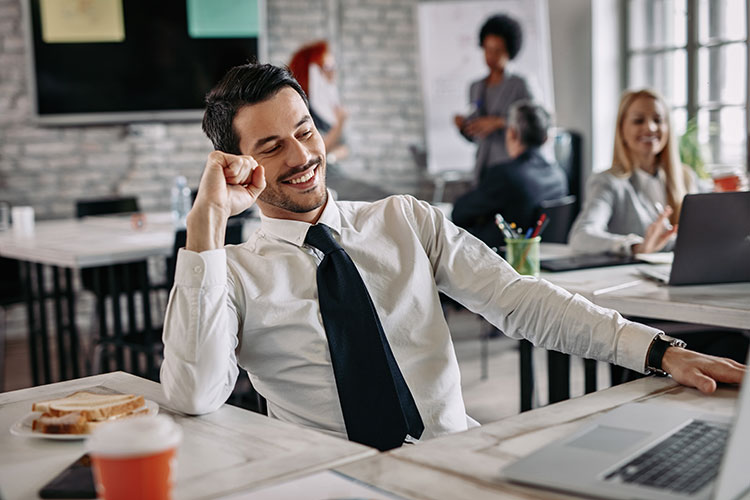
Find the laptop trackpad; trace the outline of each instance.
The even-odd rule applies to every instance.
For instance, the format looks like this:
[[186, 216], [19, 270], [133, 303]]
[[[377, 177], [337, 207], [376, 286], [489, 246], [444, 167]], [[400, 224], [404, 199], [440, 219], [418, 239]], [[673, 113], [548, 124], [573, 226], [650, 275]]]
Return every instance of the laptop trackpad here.
[[641, 440], [649, 436], [649, 432], [643, 432], [630, 429], [599, 425], [582, 435], [566, 443], [566, 446], [570, 446], [608, 453], [617, 453], [631, 446]]

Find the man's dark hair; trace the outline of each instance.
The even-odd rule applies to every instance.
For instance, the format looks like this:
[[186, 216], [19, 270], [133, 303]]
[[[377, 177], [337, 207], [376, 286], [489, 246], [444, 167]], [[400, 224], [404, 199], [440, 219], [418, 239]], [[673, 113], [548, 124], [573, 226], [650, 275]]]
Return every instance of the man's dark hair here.
[[205, 97], [206, 107], [202, 123], [202, 129], [212, 142], [215, 149], [224, 152], [237, 155], [241, 154], [239, 147], [239, 138], [233, 127], [233, 121], [237, 112], [241, 107], [262, 102], [273, 97], [284, 87], [289, 87], [296, 91], [302, 98], [305, 104], [309, 108], [308, 100], [303, 90], [288, 69], [267, 64], [248, 63], [244, 65], [233, 67], [225, 75], [209, 92]]
[[484, 23], [480, 30], [479, 37], [479, 45], [482, 46], [487, 35], [494, 35], [504, 39], [510, 59], [514, 59], [522, 47], [523, 38], [521, 26], [515, 19], [503, 14], [499, 14], [491, 17]]
[[547, 139], [547, 131], [550, 124], [550, 114], [540, 105], [527, 100], [522, 100], [514, 103], [509, 110], [508, 119], [508, 128], [514, 128], [519, 134], [520, 140], [523, 145], [527, 147], [540, 147]]

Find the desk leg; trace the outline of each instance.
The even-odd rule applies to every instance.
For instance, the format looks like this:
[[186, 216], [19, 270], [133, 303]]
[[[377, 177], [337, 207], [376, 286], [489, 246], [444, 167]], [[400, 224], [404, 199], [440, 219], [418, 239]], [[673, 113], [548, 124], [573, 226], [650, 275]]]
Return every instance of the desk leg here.
[[38, 339], [41, 344], [42, 365], [44, 374], [44, 384], [53, 383], [51, 369], [47, 325], [46, 298], [44, 283], [44, 266], [41, 264], [35, 264], [37, 285], [36, 289], [38, 316], [39, 320], [38, 327]]
[[67, 309], [68, 325], [68, 330], [70, 334], [70, 343], [72, 367], [72, 378], [76, 378], [80, 377], [80, 371], [78, 354], [79, 352], [79, 343], [75, 309], [75, 297], [73, 285], [72, 272], [70, 268], [65, 268], [65, 294]]
[[153, 380], [158, 381], [158, 373], [155, 362], [156, 353], [154, 348], [158, 344], [154, 338], [154, 330], [152, 322], [151, 312], [150, 295], [151, 291], [148, 273], [148, 265], [141, 265], [141, 272], [142, 296], [144, 323], [144, 343], [146, 359], [146, 372], [145, 376]]
[[112, 306], [113, 318], [113, 329], [115, 345], [115, 357], [118, 370], [125, 371], [124, 355], [123, 348], [123, 334], [120, 304], [120, 289], [118, 285], [118, 280], [115, 271], [115, 266], [108, 266], [107, 269], [109, 279], [110, 291], [110, 297]]
[[597, 361], [592, 359], [584, 359], [584, 369], [585, 391], [586, 394], [592, 393], [597, 391]]
[[24, 292], [27, 312], [28, 332], [28, 345], [30, 357], [30, 366], [33, 386], [38, 386], [42, 383], [39, 371], [39, 362], [37, 349], [38, 337], [37, 318], [34, 311], [35, 307], [35, 297], [33, 285], [32, 270], [32, 264], [25, 261], [20, 261], [20, 268], [22, 276], [22, 282], [25, 288]]
[[[68, 374], [68, 349], [65, 340], [65, 331], [66, 329], [64, 325], [61, 299], [62, 293], [60, 283], [59, 268], [54, 266], [51, 268], [53, 276], [53, 291], [55, 320], [59, 369], [61, 380], [65, 380], [69, 379]], [[71, 348], [70, 353], [71, 357], [78, 355]]]
[[[123, 288], [126, 297], [128, 320], [128, 330], [123, 340], [137, 336], [138, 328], [135, 304], [135, 293], [133, 283], [134, 279], [136, 283], [140, 276], [133, 276], [133, 269], [131, 265], [127, 265], [127, 272], [123, 273]], [[127, 346], [129, 352], [130, 364], [130, 373], [137, 374], [140, 372], [139, 367], [139, 352], [127, 343], [123, 345], [123, 349]]]
[[520, 356], [521, 400], [521, 411], [527, 411], [532, 409], [533, 388], [534, 384], [532, 350], [533, 352], [533, 346], [528, 340], [520, 340], [519, 351]]
[[97, 359], [93, 359], [94, 367], [94, 372], [101, 373], [105, 373], [111, 371], [110, 357], [106, 353], [108, 339], [106, 298], [104, 295], [104, 289], [101, 269], [94, 269], [92, 274], [93, 280], [93, 289], [95, 294], [96, 308], [96, 313], [98, 320], [98, 338], [93, 340], [98, 346], [92, 351]]

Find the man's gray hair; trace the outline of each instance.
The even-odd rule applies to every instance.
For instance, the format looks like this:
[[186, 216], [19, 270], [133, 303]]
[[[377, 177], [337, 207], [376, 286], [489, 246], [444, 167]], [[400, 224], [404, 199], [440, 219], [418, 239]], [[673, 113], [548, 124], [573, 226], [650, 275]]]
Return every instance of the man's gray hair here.
[[540, 147], [547, 139], [547, 131], [550, 125], [550, 114], [540, 105], [528, 100], [522, 100], [514, 103], [509, 110], [508, 119], [508, 128], [514, 128], [519, 134], [520, 140], [523, 145], [527, 147]]

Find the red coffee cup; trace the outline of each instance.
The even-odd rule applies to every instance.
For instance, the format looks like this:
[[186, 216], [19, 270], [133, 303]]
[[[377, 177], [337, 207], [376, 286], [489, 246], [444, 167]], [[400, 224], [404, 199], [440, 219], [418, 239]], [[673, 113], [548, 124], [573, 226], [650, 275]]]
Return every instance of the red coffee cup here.
[[91, 456], [96, 487], [98, 497], [108, 500], [138, 499], [143, 500], [170, 500], [176, 469], [176, 453], [181, 441], [182, 433], [181, 428], [170, 418], [164, 415], [158, 415], [153, 417], [143, 417], [104, 424], [97, 428], [86, 443], [86, 448]]

